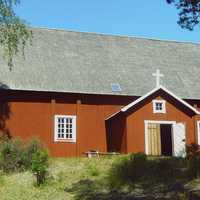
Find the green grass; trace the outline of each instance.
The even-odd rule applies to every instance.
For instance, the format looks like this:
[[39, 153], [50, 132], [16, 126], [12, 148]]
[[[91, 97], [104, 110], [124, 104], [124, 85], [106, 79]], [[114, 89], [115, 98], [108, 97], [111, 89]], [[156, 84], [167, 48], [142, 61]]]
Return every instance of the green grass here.
[[[176, 198], [169, 198], [172, 200], [183, 200], [187, 199], [184, 191], [179, 193], [173, 191], [165, 186], [166, 179], [154, 185], [148, 183], [148, 188], [145, 183], [152, 180], [145, 180], [141, 182], [136, 182], [133, 187], [128, 187], [125, 183], [123, 188], [115, 188], [108, 184], [112, 177], [110, 172], [111, 172], [116, 163], [120, 163], [125, 157], [129, 158], [129, 156], [112, 156], [110, 157], [90, 158], [92, 159], [84, 158], [59, 158], [50, 160], [49, 175], [47, 182], [43, 185], [37, 188], [35, 178], [31, 172], [27, 172], [7, 174], [0, 172], [0, 200], [56, 200], [111, 200], [119, 200], [134, 199], [135, 196], [144, 194], [148, 196], [154, 194], [157, 196], [168, 194], [168, 192], [173, 192], [170, 194], [174, 197], [176, 193]], [[194, 184], [200, 186], [200, 181], [195, 182], [188, 182], [188, 187], [194, 188]], [[153, 161], [155, 160], [155, 166], [159, 158], [148, 157], [148, 160]], [[174, 186], [179, 187], [179, 183], [176, 179], [174, 182]], [[169, 160], [176, 164], [180, 163], [172, 158]], [[162, 166], [157, 170], [162, 170]], [[181, 184], [186, 184], [185, 182], [181, 182]], [[181, 197], [177, 199], [177, 195]]]
[[9, 174], [0, 174], [0, 200], [34, 200], [38, 199], [43, 200], [59, 200], [74, 199], [72, 192], [67, 192], [65, 188], [71, 188], [75, 184], [81, 180], [94, 180], [104, 179], [112, 163], [118, 158], [114, 156], [112, 158], [108, 157], [96, 158], [89, 159], [87, 158], [67, 158], [52, 159], [50, 160], [49, 177], [46, 184], [40, 187], [35, 187], [35, 178], [30, 172], [26, 172]]

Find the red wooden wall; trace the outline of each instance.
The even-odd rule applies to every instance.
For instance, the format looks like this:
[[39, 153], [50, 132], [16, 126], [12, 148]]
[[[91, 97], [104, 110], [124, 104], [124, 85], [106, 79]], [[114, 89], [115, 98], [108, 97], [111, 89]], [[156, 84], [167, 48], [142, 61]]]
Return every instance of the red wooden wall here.
[[[101, 151], [107, 151], [107, 140], [105, 123], [105, 119], [117, 111], [123, 106], [129, 103], [135, 99], [135, 97], [129, 97], [102, 95], [93, 95], [58, 93], [18, 91], [1, 91], [0, 95], [1, 103], [0, 101], [1, 108], [0, 129], [8, 130], [11, 137], [20, 137], [26, 140], [36, 137], [40, 138], [45, 145], [49, 148], [51, 155], [56, 156], [77, 156], [82, 155], [83, 152], [93, 149]], [[77, 143], [54, 142], [54, 115], [60, 115], [58, 114], [71, 115], [77, 115]]]
[[[145, 152], [145, 127], [144, 120], [167, 121], [173, 121], [185, 123], [186, 127], [186, 144], [190, 144], [193, 142], [197, 142], [197, 127], [196, 120], [200, 118], [200, 116], [197, 116], [186, 107], [176, 100], [162, 92], [160, 93], [158, 92], [153, 95], [149, 97], [127, 112], [123, 114], [118, 115], [111, 120], [110, 119], [111, 127], [111, 133], [113, 136], [116, 132], [118, 135], [119, 127], [124, 126], [123, 130], [125, 131], [124, 136], [124, 140], [126, 140], [126, 147], [127, 153], [134, 152]], [[166, 114], [153, 113], [153, 109], [152, 100], [154, 99], [162, 99], [166, 100]], [[124, 115], [126, 115], [125, 126], [124, 125], [124, 119], [119, 120], [120, 118], [124, 118]], [[116, 143], [117, 147], [114, 148], [119, 149], [121, 145]], [[121, 121], [116, 125], [115, 120]], [[195, 104], [198, 104], [199, 107], [199, 101], [195, 101]]]

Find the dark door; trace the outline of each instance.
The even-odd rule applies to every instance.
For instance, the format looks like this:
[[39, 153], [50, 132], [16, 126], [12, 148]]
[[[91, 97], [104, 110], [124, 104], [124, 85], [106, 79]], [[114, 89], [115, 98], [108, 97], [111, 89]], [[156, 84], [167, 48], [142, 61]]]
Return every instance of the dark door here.
[[161, 151], [162, 155], [167, 156], [172, 156], [172, 125], [170, 124], [160, 124], [161, 136]]

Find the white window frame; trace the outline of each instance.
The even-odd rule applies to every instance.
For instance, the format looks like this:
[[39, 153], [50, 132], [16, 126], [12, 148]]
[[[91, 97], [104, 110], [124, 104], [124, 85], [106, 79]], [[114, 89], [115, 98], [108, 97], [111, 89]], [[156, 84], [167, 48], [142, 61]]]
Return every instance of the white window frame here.
[[[54, 115], [54, 142], [70, 142], [75, 143], [76, 141], [76, 116], [74, 115]], [[58, 138], [58, 118], [71, 118], [72, 120], [72, 138], [62, 139], [63, 138]]]
[[197, 142], [199, 146], [200, 144], [200, 120], [198, 120], [197, 123]]
[[[164, 100], [153, 100], [153, 113], [166, 113], [166, 101]], [[162, 110], [158, 110], [156, 109], [156, 105], [157, 103], [161, 103], [162, 105]]]

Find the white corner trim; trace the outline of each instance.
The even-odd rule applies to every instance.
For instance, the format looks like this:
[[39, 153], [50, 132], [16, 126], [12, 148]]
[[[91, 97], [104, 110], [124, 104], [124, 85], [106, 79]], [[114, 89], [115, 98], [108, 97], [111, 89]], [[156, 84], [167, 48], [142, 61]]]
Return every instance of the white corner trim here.
[[158, 87], [157, 87], [152, 90], [143, 96], [134, 101], [121, 109], [122, 112], [125, 112], [132, 107], [140, 102], [146, 98], [160, 89], [161, 89], [174, 98], [178, 101], [180, 102], [194, 112], [194, 113], [199, 114], [200, 114], [200, 112], [192, 106], [185, 101], [180, 98], [174, 94], [164, 87], [162, 86]]
[[197, 140], [199, 146], [200, 144], [200, 121], [198, 119], [197, 124]]
[[[162, 114], [166, 113], [166, 101], [164, 100], [159, 100], [155, 99], [152, 101], [153, 105], [153, 113], [164, 113]], [[158, 110], [156, 109], [156, 105], [157, 103], [161, 103], [162, 105], [162, 110]]]

